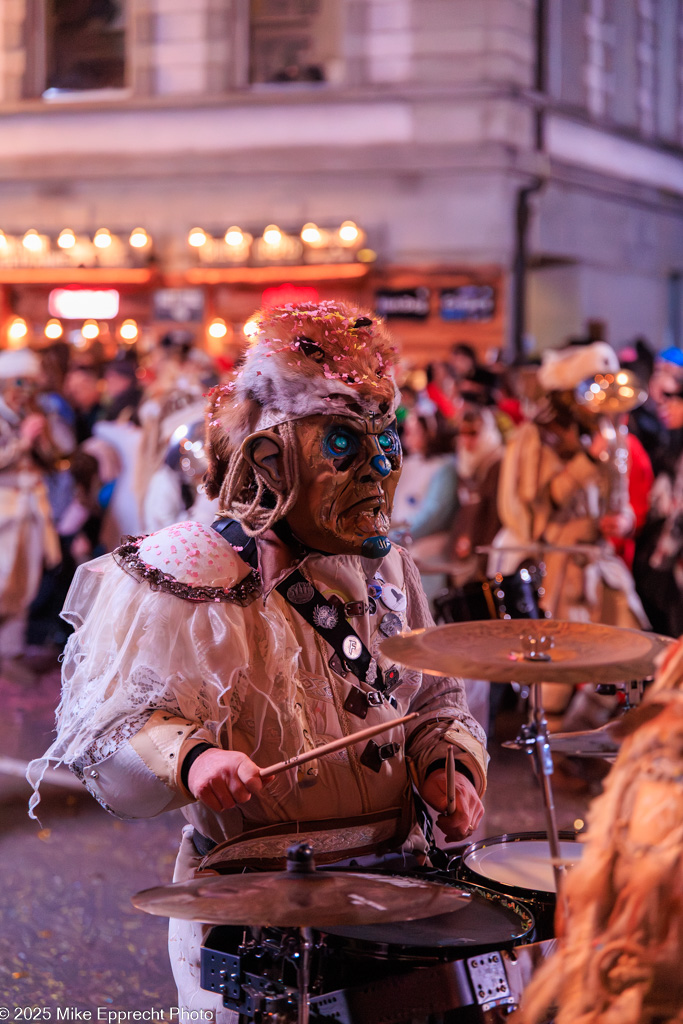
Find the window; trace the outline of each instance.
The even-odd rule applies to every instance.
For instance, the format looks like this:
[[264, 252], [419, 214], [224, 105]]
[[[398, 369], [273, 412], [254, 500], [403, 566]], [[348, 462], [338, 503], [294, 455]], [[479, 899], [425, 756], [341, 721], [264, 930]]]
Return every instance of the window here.
[[24, 95], [50, 99], [97, 90], [120, 89], [126, 87], [126, 33], [125, 0], [28, 0], [25, 26], [27, 65]]
[[329, 81], [338, 77], [339, 5], [332, 0], [250, 0], [250, 82], [255, 83], [312, 83]]

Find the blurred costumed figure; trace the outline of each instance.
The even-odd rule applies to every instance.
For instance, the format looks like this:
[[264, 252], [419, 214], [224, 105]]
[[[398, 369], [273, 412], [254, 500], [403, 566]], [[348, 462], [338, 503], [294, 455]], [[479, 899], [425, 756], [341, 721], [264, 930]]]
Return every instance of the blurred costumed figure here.
[[35, 403], [41, 369], [38, 358], [27, 349], [0, 352], [0, 551], [0, 653], [3, 673], [21, 676], [21, 667], [16, 660], [24, 650], [28, 608], [38, 591], [44, 566], [53, 567], [61, 561], [60, 544], [51, 519], [45, 473], [52, 468], [59, 454], [50, 436], [47, 418]]
[[[599, 342], [548, 353], [538, 372], [539, 395], [533, 420], [519, 426], [507, 445], [501, 469], [498, 507], [503, 528], [494, 543], [502, 548], [529, 545], [532, 553], [535, 542], [550, 546], [541, 555], [546, 567], [542, 606], [555, 618], [586, 622], [593, 621], [633, 628], [647, 628], [648, 622], [630, 572], [607, 538], [629, 536], [635, 528], [636, 516], [630, 503], [627, 478], [619, 473], [609, 452], [609, 442], [599, 428], [597, 417], [578, 405], [573, 392], [585, 379], [620, 371], [617, 356], [606, 343]], [[613, 708], [613, 701], [582, 692], [581, 702], [588, 720], [563, 723], [563, 727], [586, 728], [603, 724]], [[571, 686], [544, 685], [544, 704], [558, 726], [573, 693]], [[522, 550], [503, 556], [492, 555], [493, 565], [504, 574], [513, 571], [525, 556]], [[580, 544], [595, 547], [585, 555], [560, 550]]]

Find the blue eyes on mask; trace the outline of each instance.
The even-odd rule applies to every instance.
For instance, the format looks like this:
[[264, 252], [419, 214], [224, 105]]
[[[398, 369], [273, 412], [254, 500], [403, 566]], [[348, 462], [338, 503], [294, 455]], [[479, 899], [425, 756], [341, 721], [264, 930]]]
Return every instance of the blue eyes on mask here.
[[343, 458], [354, 455], [358, 452], [359, 446], [357, 437], [349, 431], [337, 428], [328, 432], [323, 441], [323, 451], [328, 458], [336, 459]]
[[388, 430], [379, 435], [378, 442], [382, 452], [388, 455], [397, 454], [400, 448], [398, 434], [392, 430]]
[[[359, 452], [360, 444], [359, 437], [351, 431], [340, 426], [329, 430], [323, 441], [323, 451], [326, 457], [333, 459], [341, 459], [355, 456]], [[400, 451], [400, 445], [397, 433], [393, 430], [387, 430], [377, 436], [377, 441], [382, 453], [390, 456], [395, 455]]]

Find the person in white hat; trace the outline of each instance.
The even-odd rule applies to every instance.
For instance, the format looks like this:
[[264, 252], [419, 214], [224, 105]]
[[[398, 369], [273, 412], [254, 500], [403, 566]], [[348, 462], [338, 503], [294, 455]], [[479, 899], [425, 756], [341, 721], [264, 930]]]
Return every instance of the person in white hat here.
[[[109, 811], [124, 817], [142, 817], [180, 806], [188, 821], [176, 868], [176, 880], [193, 878], [200, 867], [279, 867], [293, 838], [310, 841], [320, 862], [332, 862], [395, 850], [426, 850], [410, 802], [408, 761], [421, 797], [441, 813], [437, 821], [451, 840], [470, 835], [481, 820], [488, 758], [483, 730], [469, 713], [461, 680], [429, 676], [394, 665], [379, 647], [387, 636], [432, 623], [417, 571], [406, 552], [388, 541], [393, 495], [403, 462], [395, 417], [398, 394], [393, 377], [393, 344], [381, 320], [343, 303], [325, 302], [264, 310], [249, 352], [232, 382], [212, 390], [207, 415], [207, 496], [219, 498], [219, 530], [188, 521], [127, 543], [112, 554], [79, 569], [63, 614], [77, 629], [67, 644], [57, 741], [28, 774], [36, 786], [50, 760], [68, 764]], [[170, 950], [181, 1006], [195, 1009], [221, 1006], [218, 998], [200, 990], [198, 952], [206, 927], [172, 920]], [[376, 723], [387, 723], [387, 733], [264, 780], [258, 770]], [[447, 815], [446, 756], [452, 746], [456, 763], [456, 810]], [[420, 719], [393, 730], [390, 723], [409, 710], [421, 711]]]
[[[628, 568], [605, 538], [630, 535], [636, 518], [629, 503], [628, 490], [617, 477], [609, 456], [607, 441], [597, 428], [597, 417], [578, 406], [573, 393], [580, 383], [601, 374], [618, 373], [619, 365], [617, 354], [603, 341], [546, 353], [538, 373], [539, 395], [533, 420], [519, 426], [507, 446], [501, 469], [498, 503], [503, 528], [494, 543], [502, 548], [518, 548], [492, 557], [489, 569], [510, 573], [522, 559], [533, 555], [546, 564], [542, 607], [555, 618], [598, 622], [634, 628], [645, 628], [649, 624]], [[604, 724], [611, 711], [612, 701], [596, 698], [594, 709], [585, 693], [577, 704], [585, 707], [587, 720], [562, 718], [574, 691], [569, 686], [547, 685], [543, 694], [552, 728], [587, 728]], [[529, 555], [518, 547], [529, 544]], [[546, 545], [534, 552], [534, 544]]]
[[41, 369], [39, 359], [28, 349], [0, 351], [0, 659], [0, 672], [19, 681], [27, 681], [32, 677], [20, 662], [25, 642], [26, 621], [29, 605], [37, 593], [44, 565], [55, 566], [61, 559], [59, 542], [52, 523], [44, 477], [45, 467], [54, 452], [48, 436], [45, 416], [34, 405]]

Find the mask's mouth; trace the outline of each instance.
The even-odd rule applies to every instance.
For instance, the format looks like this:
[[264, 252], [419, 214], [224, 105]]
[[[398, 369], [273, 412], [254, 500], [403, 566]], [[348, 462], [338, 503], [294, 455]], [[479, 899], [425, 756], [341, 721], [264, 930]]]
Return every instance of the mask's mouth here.
[[379, 497], [376, 494], [359, 500], [354, 503], [345, 510], [345, 514], [351, 513], [356, 514], [360, 512], [367, 512], [375, 516], [379, 515], [385, 507], [385, 503], [383, 499]]
[[387, 511], [387, 504], [384, 496], [376, 493], [358, 500], [346, 508], [340, 517], [340, 521], [356, 535], [365, 536], [379, 535], [388, 533], [390, 526], [390, 520]]

